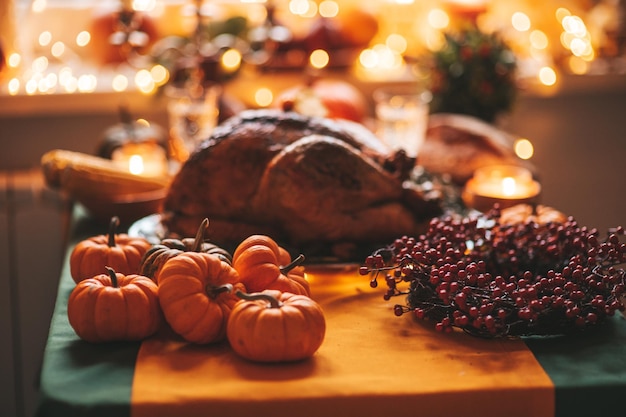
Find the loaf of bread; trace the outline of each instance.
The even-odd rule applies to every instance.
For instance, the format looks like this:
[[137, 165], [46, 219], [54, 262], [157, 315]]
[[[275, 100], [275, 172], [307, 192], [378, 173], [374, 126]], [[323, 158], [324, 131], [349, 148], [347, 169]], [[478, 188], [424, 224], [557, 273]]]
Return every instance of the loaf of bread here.
[[429, 172], [437, 174], [448, 174], [456, 184], [463, 184], [472, 177], [475, 170], [481, 167], [500, 164], [524, 166], [534, 172], [534, 168], [530, 163], [519, 158], [514, 151], [515, 136], [493, 125], [471, 116], [456, 114], [441, 113], [430, 115], [425, 141], [419, 153], [417, 162]]

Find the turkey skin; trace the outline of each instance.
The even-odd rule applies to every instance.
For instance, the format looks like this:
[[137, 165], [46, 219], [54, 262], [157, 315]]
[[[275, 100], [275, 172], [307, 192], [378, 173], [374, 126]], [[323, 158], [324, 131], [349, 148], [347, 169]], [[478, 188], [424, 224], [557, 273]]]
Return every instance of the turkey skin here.
[[385, 244], [399, 236], [420, 233], [431, 218], [441, 213], [439, 196], [421, 193], [407, 178], [415, 161], [402, 153], [393, 153], [372, 133], [362, 125], [350, 121], [311, 117], [279, 110], [247, 110], [221, 124], [192, 154], [173, 179], [163, 205], [162, 222], [171, 235], [192, 237], [204, 218], [210, 221], [209, 240], [231, 249], [251, 234], [267, 234], [292, 251], [340, 260], [346, 260], [370, 250], [373, 245]]

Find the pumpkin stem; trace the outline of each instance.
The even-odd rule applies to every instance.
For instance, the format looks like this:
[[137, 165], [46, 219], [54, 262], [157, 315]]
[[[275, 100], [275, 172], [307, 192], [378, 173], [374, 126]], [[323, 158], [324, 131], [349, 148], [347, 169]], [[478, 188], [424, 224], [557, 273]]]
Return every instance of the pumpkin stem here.
[[250, 301], [263, 300], [269, 302], [269, 308], [279, 308], [283, 305], [277, 298], [270, 295], [266, 293], [258, 293], [260, 292], [249, 294], [245, 293], [239, 290], [234, 294], [243, 300]]
[[280, 273], [284, 275], [288, 274], [291, 270], [297, 266], [301, 265], [304, 261], [306, 257], [302, 254], [301, 254], [288, 264], [279, 268], [280, 269]]
[[111, 219], [109, 226], [108, 235], [108, 246], [110, 247], [114, 247], [116, 246], [115, 235], [118, 227], [120, 223], [119, 217], [115, 216], [114, 215]]
[[116, 273], [114, 269], [110, 267], [106, 266], [105, 267], [105, 268], [107, 271], [112, 282], [112, 286], [115, 288], [119, 287], [118, 286], [118, 281]]
[[205, 290], [207, 294], [211, 299], [215, 299], [216, 298], [221, 294], [225, 292], [231, 293], [233, 289], [233, 285], [229, 283], [220, 286], [216, 286], [208, 285], [206, 286]]
[[205, 218], [202, 222], [197, 231], [191, 251], [195, 252], [199, 252], [202, 246], [203, 240], [204, 242], [204, 237], [205, 233], [208, 228], [209, 222], [208, 218]]
[[531, 215], [536, 216], [538, 215], [538, 204], [534, 202], [530, 204], [532, 209]]

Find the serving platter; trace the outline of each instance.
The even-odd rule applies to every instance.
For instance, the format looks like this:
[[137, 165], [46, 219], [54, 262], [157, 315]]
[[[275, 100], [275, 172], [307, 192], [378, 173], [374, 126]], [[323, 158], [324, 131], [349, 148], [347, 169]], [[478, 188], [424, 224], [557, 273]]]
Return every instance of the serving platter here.
[[129, 226], [128, 233], [131, 236], [138, 237], [142, 237], [149, 241], [152, 244], [158, 244], [163, 239], [168, 237], [168, 232], [161, 220], [163, 216], [159, 213], [154, 213], [147, 216], [140, 218]]
[[[346, 258], [334, 256], [326, 253], [318, 249], [313, 249], [305, 252], [306, 258], [304, 264], [309, 268], [318, 268], [326, 271], [330, 269], [335, 270], [342, 270], [361, 263], [365, 257], [378, 248], [391, 242], [379, 242], [381, 243], [370, 244], [359, 246], [354, 252], [352, 256]], [[127, 233], [131, 236], [144, 238], [154, 245], [159, 243], [163, 239], [173, 237], [162, 222], [163, 215], [159, 213], [155, 213], [144, 217], [136, 221], [129, 226]], [[285, 248], [294, 256], [298, 254], [299, 250], [280, 243]], [[232, 253], [235, 248], [225, 248]]]

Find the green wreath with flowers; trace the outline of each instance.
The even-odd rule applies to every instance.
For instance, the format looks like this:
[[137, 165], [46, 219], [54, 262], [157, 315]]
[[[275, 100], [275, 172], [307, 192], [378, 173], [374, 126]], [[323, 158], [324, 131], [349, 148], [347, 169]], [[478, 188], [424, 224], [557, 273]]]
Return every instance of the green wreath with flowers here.
[[513, 52], [497, 33], [487, 34], [474, 27], [469, 27], [458, 32], [445, 34], [445, 46], [433, 54], [429, 63], [430, 89], [432, 93], [431, 112], [436, 113], [445, 112], [471, 115], [491, 123], [501, 114], [510, 110], [517, 96], [516, 72], [517, 62]]

